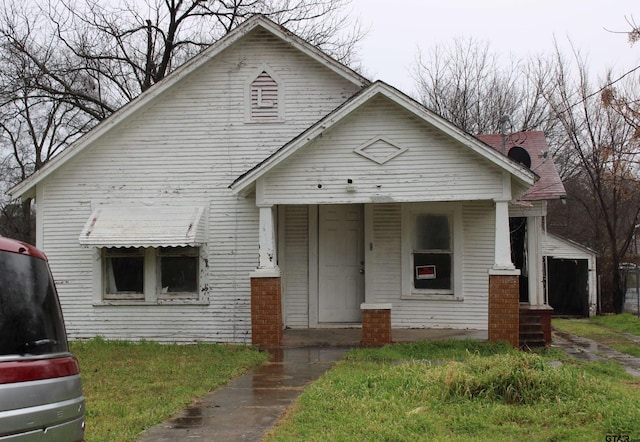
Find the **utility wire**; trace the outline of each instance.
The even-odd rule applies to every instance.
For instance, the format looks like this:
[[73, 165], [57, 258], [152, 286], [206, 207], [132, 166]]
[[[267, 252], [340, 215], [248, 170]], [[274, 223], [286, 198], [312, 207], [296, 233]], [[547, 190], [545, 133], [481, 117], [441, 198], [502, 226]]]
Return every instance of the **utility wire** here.
[[640, 65], [628, 71], [616, 79], [609, 82], [596, 91], [584, 97], [577, 102], [568, 106], [567, 108], [562, 111], [562, 113], [566, 112], [574, 107], [583, 103], [590, 98], [602, 92], [609, 87], [620, 81], [624, 78], [640, 69]]

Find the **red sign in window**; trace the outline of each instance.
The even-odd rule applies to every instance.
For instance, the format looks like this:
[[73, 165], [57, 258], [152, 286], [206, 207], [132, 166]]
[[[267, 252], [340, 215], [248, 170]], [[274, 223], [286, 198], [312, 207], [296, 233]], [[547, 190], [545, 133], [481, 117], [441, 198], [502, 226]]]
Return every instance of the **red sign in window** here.
[[416, 280], [423, 280], [436, 279], [436, 265], [428, 265], [426, 266], [416, 266]]

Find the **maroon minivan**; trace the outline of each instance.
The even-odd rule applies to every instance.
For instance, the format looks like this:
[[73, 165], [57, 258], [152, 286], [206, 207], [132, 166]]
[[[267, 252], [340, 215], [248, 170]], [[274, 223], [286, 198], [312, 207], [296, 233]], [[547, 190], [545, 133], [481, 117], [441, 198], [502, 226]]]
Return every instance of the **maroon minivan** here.
[[45, 254], [31, 245], [0, 237], [0, 441], [82, 441], [84, 437], [84, 423], [85, 407], [78, 362], [69, 351], [63, 319], [54, 283]]

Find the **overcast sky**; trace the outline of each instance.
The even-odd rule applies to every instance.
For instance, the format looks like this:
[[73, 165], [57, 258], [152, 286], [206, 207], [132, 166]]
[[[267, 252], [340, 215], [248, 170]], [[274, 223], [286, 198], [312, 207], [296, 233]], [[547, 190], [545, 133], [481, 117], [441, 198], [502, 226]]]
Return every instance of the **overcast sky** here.
[[640, 64], [640, 42], [631, 48], [626, 35], [606, 31], [627, 31], [629, 27], [625, 19], [634, 16], [640, 25], [640, 2], [635, 0], [385, 0], [352, 0], [353, 14], [361, 18], [364, 27], [370, 29], [361, 46], [361, 61], [366, 76], [372, 80], [381, 79], [413, 96], [414, 84], [410, 71], [419, 48], [426, 53], [437, 44], [446, 45], [456, 38], [472, 38], [489, 43], [490, 48], [507, 58], [512, 54], [518, 58], [526, 58], [531, 54], [552, 54], [554, 36], [565, 54], [569, 55], [569, 38], [586, 58], [592, 74], [603, 74], [609, 67], [621, 73]]

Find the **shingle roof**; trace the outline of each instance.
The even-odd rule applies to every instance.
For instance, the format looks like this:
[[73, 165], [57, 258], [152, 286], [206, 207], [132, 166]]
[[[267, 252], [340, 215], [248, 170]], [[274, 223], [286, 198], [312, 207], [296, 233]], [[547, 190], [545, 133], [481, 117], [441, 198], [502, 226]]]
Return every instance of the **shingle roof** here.
[[[565, 196], [566, 192], [551, 155], [550, 149], [547, 143], [544, 133], [541, 131], [527, 131], [510, 134], [506, 137], [505, 150], [508, 153], [510, 149], [516, 146], [524, 148], [529, 154], [531, 158], [531, 170], [539, 176], [539, 180], [522, 196], [521, 200], [528, 201], [557, 199]], [[480, 134], [475, 136], [480, 140], [499, 151], [502, 151], [502, 134]]]

